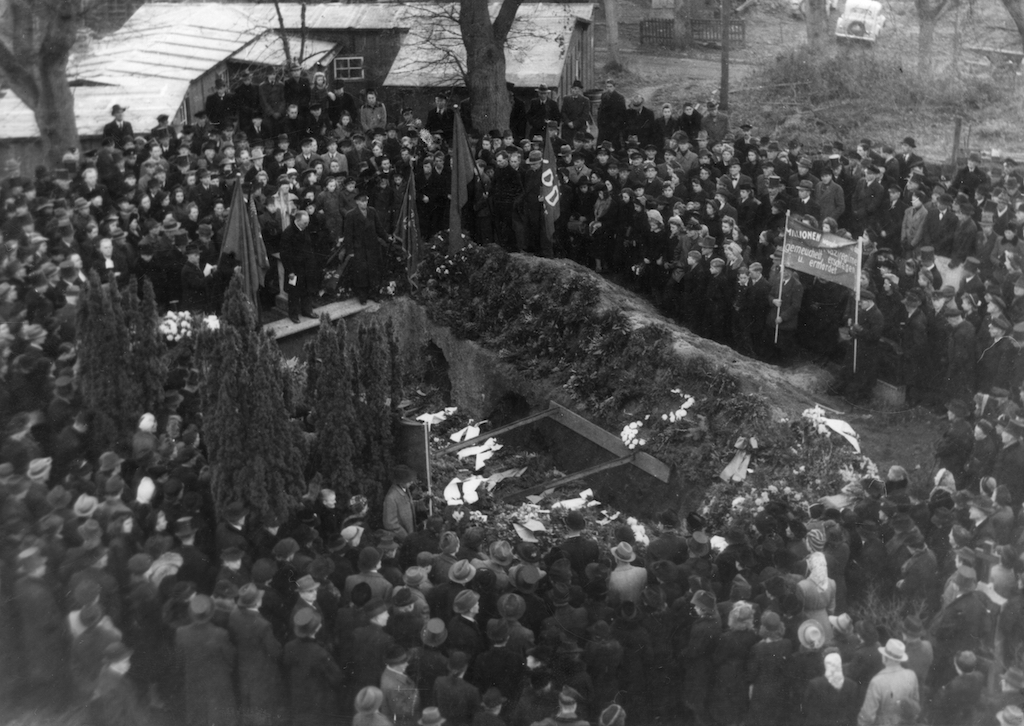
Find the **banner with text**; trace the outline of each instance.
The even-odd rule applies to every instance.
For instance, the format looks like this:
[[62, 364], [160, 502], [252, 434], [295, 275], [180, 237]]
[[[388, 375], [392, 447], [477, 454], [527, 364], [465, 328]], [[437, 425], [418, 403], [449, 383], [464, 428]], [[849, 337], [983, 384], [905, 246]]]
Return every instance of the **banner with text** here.
[[786, 225], [783, 250], [783, 266], [842, 285], [856, 291], [858, 283], [857, 279], [859, 246], [857, 241], [818, 231], [792, 219], [788, 219]]

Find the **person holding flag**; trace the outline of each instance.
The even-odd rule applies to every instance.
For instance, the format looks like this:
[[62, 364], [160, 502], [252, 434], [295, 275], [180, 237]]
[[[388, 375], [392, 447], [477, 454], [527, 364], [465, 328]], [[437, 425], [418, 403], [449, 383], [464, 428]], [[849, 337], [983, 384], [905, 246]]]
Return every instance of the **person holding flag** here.
[[856, 352], [853, 345], [849, 346], [841, 378], [828, 392], [832, 395], [843, 396], [850, 402], [855, 404], [870, 401], [877, 378], [882, 352], [881, 336], [885, 326], [884, 316], [875, 303], [875, 297], [871, 290], [863, 289], [860, 291], [859, 312], [856, 322], [852, 319], [847, 321], [851, 339], [857, 342]]
[[547, 257], [552, 256], [551, 240], [545, 235], [544, 192], [544, 186], [542, 178], [542, 165], [544, 161], [544, 156], [541, 151], [535, 149], [530, 152], [527, 158], [527, 169], [524, 175], [524, 190], [521, 199], [520, 213], [526, 229], [527, 252]]

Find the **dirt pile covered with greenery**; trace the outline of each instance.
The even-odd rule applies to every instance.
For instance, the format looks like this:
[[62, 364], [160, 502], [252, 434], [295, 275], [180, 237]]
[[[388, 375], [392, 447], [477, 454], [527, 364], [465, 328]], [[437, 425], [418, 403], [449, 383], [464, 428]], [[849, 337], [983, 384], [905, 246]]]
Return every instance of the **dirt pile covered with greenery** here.
[[[556, 392], [555, 399], [608, 430], [621, 433], [624, 442], [671, 465], [684, 510], [703, 508], [716, 523], [738, 516], [749, 525], [763, 503], [775, 499], [798, 505], [836, 491], [874, 468], [850, 443], [821, 424], [822, 415], [802, 416], [814, 403], [783, 371], [738, 356], [731, 350], [704, 340], [659, 317], [647, 304], [573, 263], [510, 254], [496, 247], [470, 247], [448, 257], [441, 248], [433, 248], [420, 269], [421, 286], [416, 294], [432, 321], [491, 351], [527, 379]], [[730, 462], [732, 476], [720, 476]], [[737, 496], [751, 501], [735, 505]]]

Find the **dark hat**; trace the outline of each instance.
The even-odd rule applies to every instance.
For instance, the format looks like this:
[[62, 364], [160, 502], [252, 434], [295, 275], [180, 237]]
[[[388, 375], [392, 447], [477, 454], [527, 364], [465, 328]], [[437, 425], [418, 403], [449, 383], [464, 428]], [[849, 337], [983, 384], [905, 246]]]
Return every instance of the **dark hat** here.
[[192, 622], [201, 623], [209, 622], [212, 618], [214, 613], [213, 601], [206, 595], [199, 594], [192, 598], [189, 603], [189, 614]]
[[312, 638], [316, 633], [322, 622], [321, 615], [311, 608], [303, 607], [296, 611], [292, 618], [293, 629], [297, 638]]
[[115, 104], [112, 108], [111, 115], [115, 115], [120, 112], [124, 112], [124, 111], [128, 110], [128, 107], [123, 107], [119, 104]]
[[439, 618], [432, 618], [425, 623], [420, 632], [420, 638], [422, 643], [429, 647], [439, 647], [447, 640], [447, 630], [444, 621]]

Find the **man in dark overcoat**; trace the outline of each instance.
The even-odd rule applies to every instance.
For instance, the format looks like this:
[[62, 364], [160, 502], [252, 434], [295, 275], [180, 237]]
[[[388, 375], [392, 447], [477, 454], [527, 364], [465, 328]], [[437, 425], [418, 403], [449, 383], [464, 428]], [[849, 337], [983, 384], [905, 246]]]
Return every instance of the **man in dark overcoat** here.
[[295, 214], [292, 222], [281, 235], [281, 258], [285, 268], [285, 289], [288, 294], [288, 302], [289, 316], [292, 321], [298, 323], [300, 314], [306, 317], [316, 318], [311, 305], [316, 292], [315, 283], [318, 277], [316, 252], [310, 235], [307, 231], [310, 219], [307, 211], [301, 210]]
[[322, 624], [320, 616], [312, 609], [302, 608], [295, 613], [293, 623], [296, 638], [285, 645], [283, 660], [291, 701], [292, 726], [324, 726], [337, 722], [338, 714], [336, 694], [343, 680], [341, 671], [332, 657], [315, 638]]
[[350, 266], [353, 287], [361, 303], [365, 303], [368, 298], [376, 299], [379, 294], [385, 270], [385, 252], [389, 246], [387, 233], [377, 211], [369, 206], [367, 194], [361, 192], [355, 197], [356, 207], [344, 216], [344, 237], [346, 246], [352, 255]]
[[245, 722], [256, 726], [273, 723], [285, 704], [281, 666], [282, 648], [280, 642], [275, 638], [271, 624], [259, 611], [262, 604], [263, 592], [250, 582], [240, 587], [236, 609], [228, 615], [228, 630], [237, 649], [238, 665], [239, 708]]
[[236, 661], [236, 649], [225, 630], [213, 624], [214, 604], [208, 596], [196, 594], [189, 604], [190, 623], [178, 628], [175, 637], [175, 647], [178, 666], [183, 676], [184, 690], [185, 723], [191, 726], [233, 726], [238, 722], [234, 693], [234, 677]]
[[47, 559], [35, 548], [31, 548], [18, 555], [18, 566], [22, 576], [15, 582], [13, 598], [18, 618], [23, 667], [21, 675], [26, 688], [59, 697], [66, 693], [67, 683], [66, 657], [67, 649], [65, 618], [54, 596], [55, 586], [47, 577]]

